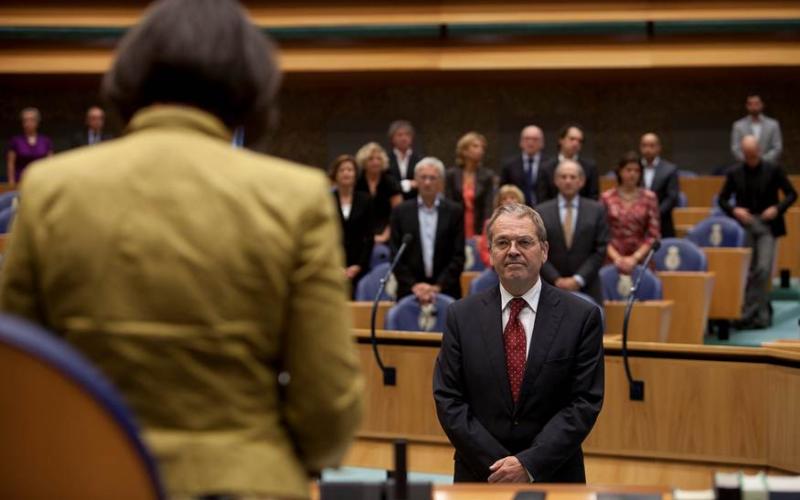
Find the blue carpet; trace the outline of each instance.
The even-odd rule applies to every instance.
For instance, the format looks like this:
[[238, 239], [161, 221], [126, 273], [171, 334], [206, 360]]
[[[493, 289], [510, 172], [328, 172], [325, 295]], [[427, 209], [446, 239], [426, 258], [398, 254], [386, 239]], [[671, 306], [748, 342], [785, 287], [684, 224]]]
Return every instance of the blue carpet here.
[[783, 339], [800, 339], [800, 327], [797, 322], [800, 317], [800, 301], [794, 300], [773, 300], [773, 324], [771, 328], [756, 330], [730, 330], [729, 340], [720, 341], [716, 336], [707, 335], [704, 339], [705, 345], [722, 345], [752, 347], [760, 347], [761, 343]]
[[[387, 471], [383, 469], [362, 468], [354, 467], [344, 467], [337, 469], [327, 469], [322, 472], [322, 481], [331, 482], [353, 481], [362, 482], [381, 482], [386, 480], [387, 475]], [[410, 482], [430, 482], [434, 484], [453, 484], [453, 479], [451, 475], [444, 475], [408, 472], [408, 477]]]

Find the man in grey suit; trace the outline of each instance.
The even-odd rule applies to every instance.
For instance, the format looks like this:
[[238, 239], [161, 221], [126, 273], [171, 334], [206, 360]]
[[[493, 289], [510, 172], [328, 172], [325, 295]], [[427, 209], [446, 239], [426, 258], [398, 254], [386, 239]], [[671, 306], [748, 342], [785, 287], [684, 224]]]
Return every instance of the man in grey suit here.
[[661, 158], [661, 145], [659, 137], [654, 133], [645, 133], [640, 140], [640, 148], [641, 162], [643, 169], [643, 182], [645, 187], [656, 194], [659, 204], [661, 233], [662, 237], [675, 237], [675, 232], [672, 211], [678, 204], [679, 198], [679, 188], [678, 169], [674, 164]]
[[764, 105], [760, 96], [756, 94], [747, 95], [746, 106], [749, 115], [734, 122], [731, 134], [731, 150], [734, 157], [739, 161], [744, 161], [744, 156], [741, 147], [741, 142], [744, 137], [750, 135], [756, 137], [763, 160], [772, 163], [778, 163], [782, 152], [782, 136], [779, 122], [763, 114]]
[[542, 266], [541, 275], [546, 281], [566, 291], [580, 291], [589, 295], [599, 304], [603, 304], [602, 289], [598, 276], [598, 272], [604, 261], [608, 242], [608, 227], [604, 207], [598, 202], [578, 195], [585, 182], [585, 175], [580, 164], [572, 160], [563, 160], [558, 165], [554, 173], [554, 181], [559, 193], [556, 198], [546, 201], [536, 207], [545, 225], [549, 239], [550, 249], [549, 258]]

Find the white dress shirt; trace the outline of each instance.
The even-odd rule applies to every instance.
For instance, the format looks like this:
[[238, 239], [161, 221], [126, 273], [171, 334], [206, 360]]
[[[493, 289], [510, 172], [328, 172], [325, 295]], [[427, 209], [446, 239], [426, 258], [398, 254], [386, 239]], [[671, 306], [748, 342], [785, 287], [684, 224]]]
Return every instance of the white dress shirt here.
[[757, 121], [750, 117], [750, 126], [754, 136], [759, 141], [762, 132], [763, 126], [763, 122], [760, 114]]
[[440, 204], [440, 195], [437, 195], [433, 207], [427, 207], [424, 203], [421, 196], [417, 197], [418, 207], [418, 218], [419, 222], [422, 253], [425, 275], [428, 279], [433, 277], [434, 257], [435, 244], [438, 220], [438, 208]]
[[[526, 338], [526, 360], [530, 349], [533, 329], [541, 291], [541, 279], [539, 278], [534, 286], [521, 296], [527, 303], [527, 307], [523, 308], [519, 314], [519, 319], [523, 327]], [[510, 310], [509, 303], [515, 297], [500, 284], [502, 316], [502, 326], [504, 332], [510, 317]]]
[[647, 189], [651, 190], [652, 185], [655, 173], [657, 167], [660, 162], [660, 157], [655, 157], [652, 164], [648, 164], [644, 157], [641, 162], [643, 169], [644, 180], [644, 185]]
[[[395, 148], [393, 151], [397, 161], [400, 174], [400, 181], [402, 192], [409, 192], [411, 189], [411, 180], [407, 179], [407, 177], [409, 166], [409, 162], [413, 152], [410, 148], [407, 150], [405, 155], [399, 150]], [[415, 166], [411, 166], [412, 169]]]

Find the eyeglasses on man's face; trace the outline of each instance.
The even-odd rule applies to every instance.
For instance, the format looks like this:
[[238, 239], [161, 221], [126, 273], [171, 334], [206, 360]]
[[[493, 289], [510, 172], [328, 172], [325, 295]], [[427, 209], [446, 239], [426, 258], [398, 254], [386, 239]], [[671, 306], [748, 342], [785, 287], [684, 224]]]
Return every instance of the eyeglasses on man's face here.
[[516, 239], [504, 237], [499, 237], [493, 240], [492, 247], [498, 250], [503, 251], [510, 249], [512, 244], [515, 243], [516, 247], [521, 250], [528, 250], [533, 248], [538, 244], [538, 240], [525, 236]]

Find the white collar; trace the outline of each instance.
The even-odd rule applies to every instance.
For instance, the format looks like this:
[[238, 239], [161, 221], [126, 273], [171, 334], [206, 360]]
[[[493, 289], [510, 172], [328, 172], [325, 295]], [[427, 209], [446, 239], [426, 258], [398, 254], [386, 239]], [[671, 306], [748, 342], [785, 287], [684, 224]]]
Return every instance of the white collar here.
[[421, 195], [418, 195], [417, 198], [418, 208], [429, 210], [437, 210], [440, 205], [441, 197], [441, 193], [437, 194], [434, 202], [433, 207], [429, 207], [425, 204]]
[[396, 148], [394, 148], [393, 151], [397, 158], [410, 158], [413, 152], [412, 148], [407, 149], [406, 153], [404, 154], [399, 150]]
[[652, 163], [652, 167], [648, 165], [646, 159], [644, 158], [641, 159], [641, 163], [643, 168], [656, 168], [659, 165], [660, 161], [660, 157], [658, 156], [656, 157], [655, 157]]
[[[567, 159], [563, 154], [559, 153], [558, 156], [559, 163]], [[579, 154], [577, 154], [572, 158], [571, 159], [572, 161], [579, 162]]]
[[[538, 277], [536, 283], [526, 292], [521, 296], [535, 314], [538, 306], [542, 286], [541, 281], [542, 281], [541, 277]], [[500, 284], [501, 302], [501, 311], [505, 310], [509, 302], [515, 297], [503, 287], [502, 283]]]
[[[557, 197], [558, 197], [558, 204], [559, 208], [566, 208], [567, 202], [565, 197], [559, 193]], [[579, 201], [580, 197], [577, 193], [572, 199], [571, 206], [576, 209], [579, 207]]]

